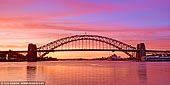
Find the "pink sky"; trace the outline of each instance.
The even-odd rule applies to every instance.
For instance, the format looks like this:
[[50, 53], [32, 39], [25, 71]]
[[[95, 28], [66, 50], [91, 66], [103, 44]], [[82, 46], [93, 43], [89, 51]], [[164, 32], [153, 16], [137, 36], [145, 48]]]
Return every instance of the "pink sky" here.
[[58, 38], [67, 37], [65, 36], [84, 34], [85, 32], [88, 34], [92, 34], [110, 37], [124, 42], [134, 46], [139, 43], [145, 42], [148, 49], [157, 49], [170, 50], [170, 43], [169, 45], [170, 39], [170, 9], [169, 0], [141, 0], [143, 1], [129, 0], [120, 1], [112, 0], [53, 0], [0, 0], [0, 50], [10, 50], [8, 49], [17, 50], [23, 50], [27, 49], [27, 43], [35, 43], [38, 47], [42, 45], [46, 44], [51, 41], [57, 40]]

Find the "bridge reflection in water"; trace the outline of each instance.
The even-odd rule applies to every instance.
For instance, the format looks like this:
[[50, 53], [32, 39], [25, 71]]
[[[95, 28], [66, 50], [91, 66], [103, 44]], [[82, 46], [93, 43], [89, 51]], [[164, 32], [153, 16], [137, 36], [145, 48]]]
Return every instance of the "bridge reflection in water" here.
[[37, 48], [36, 44], [29, 44], [28, 47], [28, 51], [1, 51], [0, 54], [5, 53], [3, 54], [8, 55], [8, 57], [12, 56], [9, 54], [16, 52], [26, 52], [27, 54], [27, 61], [37, 61], [37, 58], [41, 59], [42, 58], [47, 54], [51, 52], [68, 51], [110, 51], [114, 52], [115, 51], [119, 51], [123, 52], [129, 56], [129, 58], [138, 60], [142, 60], [141, 59], [142, 56], [146, 56], [147, 53], [155, 53], [170, 54], [170, 51], [156, 50], [147, 50], [144, 43], [137, 44], [137, 47], [130, 45], [127, 44], [123, 42], [110, 38], [102, 36], [96, 35], [73, 35], [75, 36], [71, 36], [59, 39], [51, 42], [45, 45], [41, 46]]
[[28, 66], [26, 66], [27, 74], [27, 80], [31, 81], [35, 80], [37, 73], [36, 75], [37, 71], [37, 68], [36, 63], [27, 63]]
[[138, 71], [139, 81], [141, 85], [147, 85], [147, 67], [146, 63], [139, 63], [138, 66]]

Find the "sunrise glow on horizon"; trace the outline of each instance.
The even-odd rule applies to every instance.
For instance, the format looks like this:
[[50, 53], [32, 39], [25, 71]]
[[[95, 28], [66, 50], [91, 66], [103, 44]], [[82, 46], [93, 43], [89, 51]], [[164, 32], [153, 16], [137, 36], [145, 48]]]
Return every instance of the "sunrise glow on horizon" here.
[[0, 0], [0, 50], [10, 50], [8, 49], [16, 50], [27, 50], [28, 43], [35, 43], [38, 47], [61, 38], [74, 35], [81, 35], [86, 33], [92, 35], [99, 35], [109, 37], [126, 43], [136, 47], [137, 43], [145, 42], [148, 49], [153, 49], [170, 50], [170, 9], [169, 0], [138, 0], [140, 1], [132, 0]]

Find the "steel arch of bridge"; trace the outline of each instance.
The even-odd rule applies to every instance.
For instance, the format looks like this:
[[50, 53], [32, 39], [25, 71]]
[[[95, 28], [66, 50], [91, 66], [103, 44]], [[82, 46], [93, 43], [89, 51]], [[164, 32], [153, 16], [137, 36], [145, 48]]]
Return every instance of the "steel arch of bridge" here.
[[[115, 47], [119, 50], [123, 50], [123, 52], [127, 54], [127, 55], [131, 57], [135, 57], [135, 52], [129, 52], [125, 50], [136, 50], [136, 48], [132, 46], [117, 40], [110, 38], [102, 36], [96, 35], [73, 35], [75, 36], [71, 36], [59, 39], [55, 41], [53, 41], [45, 45], [41, 46], [38, 48], [37, 47], [37, 51], [44, 50], [53, 50], [68, 43], [76, 41], [85, 40], [99, 41], [100, 42], [111, 45], [111, 46]], [[42, 57], [49, 53], [50, 52], [40, 52], [39, 55], [39, 57]]]

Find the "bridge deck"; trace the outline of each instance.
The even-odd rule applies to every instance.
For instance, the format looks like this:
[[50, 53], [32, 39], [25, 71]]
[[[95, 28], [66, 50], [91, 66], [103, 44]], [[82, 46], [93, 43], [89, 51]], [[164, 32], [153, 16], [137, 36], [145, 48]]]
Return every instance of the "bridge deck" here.
[[[124, 51], [133, 52], [137, 52], [140, 50], [125, 50], [111, 49], [58, 49], [56, 50], [38, 50], [35, 52], [53, 52], [66, 51]], [[163, 50], [146, 50], [146, 52], [165, 52], [170, 53], [170, 50], [165, 50], [167, 51]], [[29, 52], [25, 50], [21, 51], [0, 51], [0, 53], [4, 53], [13, 52]]]

